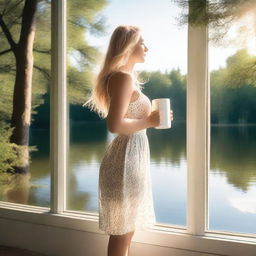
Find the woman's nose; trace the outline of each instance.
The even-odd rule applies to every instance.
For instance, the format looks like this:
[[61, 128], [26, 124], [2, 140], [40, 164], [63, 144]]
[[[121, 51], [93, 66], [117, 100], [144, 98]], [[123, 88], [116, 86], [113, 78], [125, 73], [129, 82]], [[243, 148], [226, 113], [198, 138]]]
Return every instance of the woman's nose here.
[[148, 49], [145, 45], [145, 50], [147, 53]]

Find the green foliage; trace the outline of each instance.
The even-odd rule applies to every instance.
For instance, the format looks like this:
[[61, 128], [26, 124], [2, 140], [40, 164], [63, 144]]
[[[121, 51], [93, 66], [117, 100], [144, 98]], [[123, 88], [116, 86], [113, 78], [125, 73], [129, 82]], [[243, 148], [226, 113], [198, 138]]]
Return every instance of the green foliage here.
[[[100, 56], [97, 48], [89, 45], [86, 40], [85, 33], [88, 31], [97, 35], [101, 35], [105, 29], [105, 19], [98, 13], [106, 6], [106, 0], [91, 0], [87, 1], [79, 0], [69, 0], [67, 3], [67, 28], [68, 32], [67, 45], [67, 74], [69, 103], [74, 104], [82, 103], [92, 84], [92, 70]], [[32, 81], [32, 101], [31, 116], [32, 126], [35, 119], [40, 119], [38, 123], [41, 129], [43, 124], [45, 128], [49, 128], [49, 92], [51, 77], [51, 1], [43, 0], [38, 0], [35, 26], [36, 24], [35, 36], [33, 48], [34, 67]], [[19, 146], [9, 143], [9, 139], [13, 130], [3, 121], [10, 121], [13, 109], [12, 105], [16, 72], [16, 60], [5, 35], [1, 29], [0, 34], [0, 91], [1, 95], [0, 106], [0, 120], [2, 120], [0, 130], [0, 172], [9, 172], [13, 170], [12, 166], [18, 166], [22, 164], [21, 157], [26, 150], [33, 151], [37, 150], [35, 146]], [[15, 43], [19, 43], [21, 28], [21, 21], [25, 0], [0, 0], [0, 17], [4, 22], [12, 37]], [[76, 65], [71, 65], [71, 57], [76, 57]], [[39, 111], [41, 116], [37, 116]]]
[[140, 74], [142, 81], [148, 81], [142, 86], [145, 88], [145, 92], [152, 98], [162, 97], [166, 97], [163, 95], [166, 95], [169, 87], [171, 86], [171, 80], [166, 75], [161, 73], [162, 72], [158, 71], [150, 72], [144, 71], [140, 73]]
[[171, 107], [175, 115], [175, 121], [180, 122], [184, 122], [186, 118], [186, 77], [180, 73], [179, 69], [173, 70], [169, 72], [161, 73], [160, 71], [150, 72], [145, 71], [140, 74], [143, 81], [149, 81], [143, 86], [145, 93], [151, 100], [157, 98], [170, 98], [171, 102]]
[[15, 169], [11, 166], [21, 166], [23, 162], [21, 158], [23, 156], [19, 156], [19, 152], [21, 152], [26, 149], [30, 151], [30, 152], [38, 150], [36, 146], [28, 146], [30, 147], [18, 145], [14, 143], [10, 143], [10, 137], [14, 128], [15, 127], [10, 127], [10, 124], [6, 122], [1, 120], [0, 123], [0, 173], [12, 172]]
[[221, 68], [218, 70], [211, 72], [211, 110], [212, 116], [211, 118], [213, 123], [255, 123], [256, 121], [255, 115], [256, 111], [256, 84], [255, 69], [256, 57], [248, 54], [246, 50], [243, 49], [238, 51], [227, 59], [226, 64], [226, 68]]
[[70, 0], [67, 3], [67, 15], [68, 19], [67, 26], [67, 53], [68, 61], [67, 70], [68, 100], [69, 104], [76, 104], [81, 105], [87, 97], [92, 87], [93, 77], [93, 70], [96, 66], [101, 56], [100, 52], [96, 47], [88, 45], [86, 38], [86, 33], [90, 32], [99, 36], [105, 33], [105, 18], [101, 15], [99, 13], [107, 4], [106, 0], [98, 0], [100, 1], [91, 0], [87, 1], [79, 0], [74, 1]]
[[223, 77], [223, 85], [227, 86], [228, 87], [240, 87], [246, 85], [256, 86], [256, 57], [248, 54], [247, 50], [245, 49], [241, 49], [243, 50], [238, 50], [234, 55], [229, 57], [226, 62], [227, 64], [226, 72], [224, 76]]
[[217, 70], [211, 72], [211, 86], [216, 89], [225, 87], [228, 88], [238, 88], [249, 85], [255, 87], [256, 85], [256, 57], [248, 54], [247, 49], [242, 49], [237, 51], [234, 55], [230, 56], [226, 61], [226, 68], [221, 68]]
[[184, 24], [188, 21], [195, 25], [207, 25], [211, 24], [217, 26], [223, 26], [225, 22], [228, 22], [240, 17], [245, 13], [255, 7], [255, 0], [231, 0], [233, 1], [227, 0], [171, 0], [179, 6], [186, 9], [191, 8], [190, 13], [185, 13], [180, 17]]
[[81, 72], [71, 65], [68, 70], [68, 77], [67, 81], [68, 87], [68, 100], [69, 104], [76, 104], [80, 105], [82, 104], [80, 103], [84, 101], [86, 95], [89, 94], [92, 87], [93, 74], [92, 71], [85, 71]]
[[[67, 51], [67, 68], [68, 102], [72, 105], [77, 105], [77, 108], [72, 108], [72, 115], [76, 116], [74, 120], [98, 120], [89, 111], [85, 113], [83, 109], [79, 110], [79, 106], [84, 100], [91, 89], [94, 77], [93, 70], [97, 64], [100, 57], [99, 50], [95, 47], [88, 44], [86, 40], [86, 33], [88, 32], [100, 35], [104, 33], [105, 29], [105, 21], [100, 12], [107, 4], [106, 0], [95, 1], [69, 0], [67, 3]], [[230, 122], [230, 120], [247, 120], [254, 121], [253, 114], [255, 103], [254, 99], [255, 75], [255, 67], [256, 57], [249, 55], [245, 50], [241, 50], [227, 59], [227, 66], [211, 72], [211, 105], [212, 121], [221, 122]], [[51, 51], [50, 46], [50, 8], [49, 1], [40, 0], [37, 12], [36, 21], [37, 26], [34, 47], [34, 63], [33, 82], [32, 105], [32, 122], [34, 119], [41, 120], [48, 128], [47, 116], [49, 112], [50, 58]], [[175, 116], [175, 121], [186, 121], [186, 76], [181, 74], [179, 69], [163, 73], [159, 71], [149, 72], [143, 71], [140, 75], [143, 81], [147, 81], [144, 85], [144, 92], [151, 100], [160, 97], [170, 97]], [[10, 120], [12, 108], [12, 100], [13, 86], [15, 78], [15, 60], [11, 51], [0, 56], [0, 92], [2, 96], [0, 102], [0, 120]], [[19, 39], [20, 25], [20, 18], [22, 11], [24, 1], [13, 0], [15, 1], [0, 1], [0, 6], [1, 10], [5, 10], [4, 19], [14, 37], [16, 43]], [[0, 39], [0, 52], [4, 50], [8, 49], [8, 43], [3, 35]], [[205, 8], [205, 1], [190, 1], [199, 8]], [[208, 22], [216, 21], [222, 17], [213, 15]], [[219, 1], [219, 4], [232, 4], [224, 1]], [[226, 15], [227, 9], [223, 9], [221, 13]], [[236, 5], [239, 1], [233, 1], [232, 6]], [[246, 104], [244, 104], [242, 97], [246, 98]], [[240, 104], [240, 110], [234, 108]], [[40, 110], [41, 117], [36, 114]], [[239, 13], [242, 9], [245, 10], [245, 6], [241, 7]], [[183, 0], [183, 4], [187, 1]]]
[[0, 140], [0, 173], [6, 172], [8, 171], [9, 172], [13, 170], [12, 165], [17, 165], [17, 167], [20, 163], [18, 157], [14, 148], [20, 147], [19, 146], [13, 143], [9, 143], [9, 139], [11, 135], [14, 128], [10, 128], [10, 124], [3, 122], [5, 121], [0, 121], [0, 135], [1, 133]]
[[[91, 0], [87, 1], [79, 0], [68, 0], [67, 4], [67, 59], [68, 63], [67, 70], [68, 92], [70, 104], [79, 104], [83, 102], [92, 85], [92, 70], [95, 66], [100, 56], [100, 54], [97, 48], [88, 44], [85, 36], [87, 32], [93, 33], [97, 35], [103, 34], [105, 30], [105, 18], [99, 13], [107, 4], [106, 0]], [[34, 60], [32, 100], [32, 116], [36, 115], [36, 108], [45, 103], [43, 96], [49, 92], [50, 83], [51, 51], [51, 10], [50, 1], [43, 0], [39, 0], [36, 16], [36, 30], [33, 50]], [[5, 97], [1, 97], [0, 106], [0, 120], [10, 120], [12, 112], [12, 101], [15, 78], [16, 73], [15, 60], [13, 53], [11, 51], [0, 55], [0, 70], [1, 94]], [[18, 43], [20, 35], [20, 31], [21, 17], [25, 1], [15, 0], [10, 1], [0, 0], [0, 13], [3, 14], [3, 19], [11, 33], [14, 40]], [[10, 47], [2, 31], [0, 33], [0, 52], [7, 51]], [[76, 65], [73, 65], [71, 58], [76, 59]]]
[[232, 25], [233, 22], [238, 20], [242, 17], [246, 15], [250, 12], [255, 14], [256, 8], [256, 4], [255, 0], [171, 0], [183, 9], [177, 20], [179, 25], [185, 25], [189, 24], [192, 26], [209, 26], [209, 38], [212, 43], [218, 44], [226, 40], [225, 36]]

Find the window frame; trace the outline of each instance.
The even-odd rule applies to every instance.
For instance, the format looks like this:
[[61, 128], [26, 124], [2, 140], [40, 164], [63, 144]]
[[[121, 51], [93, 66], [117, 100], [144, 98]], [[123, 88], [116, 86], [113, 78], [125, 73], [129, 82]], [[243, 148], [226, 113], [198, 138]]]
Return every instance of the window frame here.
[[[193, 27], [188, 24], [188, 63], [187, 86], [187, 161], [188, 165], [187, 192], [187, 228], [159, 224], [152, 228], [145, 231], [139, 231], [132, 241], [144, 243], [211, 253], [231, 255], [239, 255], [239, 253], [255, 253], [256, 235], [242, 234], [231, 232], [221, 232], [207, 229], [208, 223], [208, 192], [207, 185], [209, 166], [210, 142], [210, 93], [208, 63], [208, 27]], [[51, 201], [50, 208], [25, 205], [7, 202], [0, 202], [0, 220], [4, 219], [27, 222], [100, 234], [105, 234], [98, 227], [98, 214], [66, 210], [66, 174], [68, 150], [69, 132], [66, 78], [66, 0], [56, 0], [51, 2], [52, 21], [51, 25], [52, 33], [52, 79], [50, 93], [50, 158], [51, 180]]]

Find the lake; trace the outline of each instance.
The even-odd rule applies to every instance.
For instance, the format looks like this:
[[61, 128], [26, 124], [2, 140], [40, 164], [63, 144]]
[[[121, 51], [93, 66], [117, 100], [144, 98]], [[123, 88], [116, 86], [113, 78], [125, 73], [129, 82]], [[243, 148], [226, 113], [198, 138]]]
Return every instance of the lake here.
[[[211, 155], [208, 192], [209, 196], [209, 221], [208, 230], [214, 230], [256, 234], [256, 160], [255, 156], [256, 150], [256, 126], [223, 126], [211, 126]], [[182, 124], [176, 124], [171, 129], [161, 130], [149, 128], [147, 132], [150, 146], [151, 162], [151, 174], [154, 205], [157, 222], [166, 225], [186, 227], [187, 181], [186, 138], [186, 126]], [[98, 213], [98, 172], [100, 163], [106, 147], [116, 135], [108, 132], [104, 123], [84, 123], [71, 123], [70, 132], [70, 145], [68, 155], [67, 186], [67, 209]], [[49, 143], [49, 130], [30, 129], [30, 145], [37, 145], [39, 150], [31, 153], [30, 173], [26, 175], [17, 175], [0, 189], [0, 200], [49, 207], [50, 203]]]

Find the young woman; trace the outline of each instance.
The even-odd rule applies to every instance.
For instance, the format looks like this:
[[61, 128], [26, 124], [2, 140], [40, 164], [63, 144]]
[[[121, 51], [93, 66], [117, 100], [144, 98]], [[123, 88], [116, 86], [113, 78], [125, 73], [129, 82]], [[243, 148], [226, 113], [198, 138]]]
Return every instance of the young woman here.
[[[151, 102], [147, 96], [142, 93], [140, 83], [137, 79], [137, 74], [134, 70], [135, 63], [143, 63], [148, 49], [145, 44], [140, 28], [136, 26], [122, 25], [116, 28], [112, 34], [107, 52], [90, 98], [85, 104], [104, 118], [107, 118], [107, 127], [109, 131], [118, 134], [108, 146], [100, 166], [99, 175], [99, 228], [109, 235], [108, 252], [108, 256], [128, 256], [131, 240], [135, 230], [142, 230], [155, 224], [155, 216], [153, 204], [150, 171], [150, 155], [148, 139], [146, 132], [147, 128], [155, 127], [159, 125], [159, 115], [158, 111], [151, 111]], [[172, 112], [170, 114], [172, 120]]]

